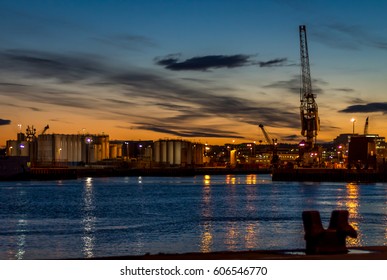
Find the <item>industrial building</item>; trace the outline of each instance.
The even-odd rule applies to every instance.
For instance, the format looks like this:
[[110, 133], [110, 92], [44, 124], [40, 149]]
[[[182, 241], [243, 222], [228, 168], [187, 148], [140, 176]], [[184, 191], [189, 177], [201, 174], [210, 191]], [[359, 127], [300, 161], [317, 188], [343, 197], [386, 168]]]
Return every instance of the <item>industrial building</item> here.
[[44, 135], [40, 135], [37, 139], [37, 147], [38, 145], [36, 162], [41, 165], [52, 164], [52, 163], [66, 165], [78, 165], [82, 163], [86, 164], [95, 163], [110, 158], [109, 154], [110, 150], [109, 143], [109, 135], [98, 135], [50, 134], [46, 134]]
[[28, 137], [22, 133], [18, 133], [17, 140], [8, 140], [6, 150], [7, 156], [22, 156], [29, 157], [34, 166], [57, 167], [74, 166], [80, 166], [100, 163], [107, 160], [114, 161], [121, 161], [129, 163], [128, 167], [138, 167], [142, 168], [159, 167], [181, 167], [197, 165], [203, 165], [204, 145], [183, 140], [159, 140], [155, 142], [151, 141], [110, 141], [108, 135], [76, 134], [41, 134], [36, 137]]
[[124, 141], [116, 140], [112, 141], [109, 141], [109, 155], [110, 159], [122, 159], [123, 153], [123, 145]]
[[348, 156], [348, 164], [350, 168], [355, 167], [359, 169], [367, 169], [369, 168], [376, 169], [376, 138], [368, 135], [361, 135], [359, 136], [352, 136], [349, 143]]
[[74, 166], [82, 164], [86, 164], [95, 163], [110, 158], [109, 135], [97, 135], [65, 134], [42, 134], [35, 138], [28, 141], [21, 132], [18, 135], [18, 140], [8, 140], [6, 149], [8, 156], [29, 156], [31, 161], [34, 165], [45, 166]]
[[[6, 154], [9, 156], [23, 156], [25, 157], [30, 155], [30, 147], [29, 143], [26, 138], [25, 134], [21, 133], [17, 133], [17, 140], [8, 140], [6, 143]], [[31, 149], [32, 151], [32, 146]]]
[[202, 165], [203, 163], [204, 145], [183, 140], [159, 140], [154, 142], [154, 161], [156, 165], [163, 166], [185, 166]]

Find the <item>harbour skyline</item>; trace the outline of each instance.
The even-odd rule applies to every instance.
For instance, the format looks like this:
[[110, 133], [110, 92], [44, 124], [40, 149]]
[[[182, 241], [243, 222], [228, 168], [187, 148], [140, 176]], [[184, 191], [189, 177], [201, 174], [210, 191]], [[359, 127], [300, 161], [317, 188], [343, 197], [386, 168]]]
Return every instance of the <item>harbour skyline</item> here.
[[13, 138], [20, 129], [23, 133], [28, 125], [34, 125], [39, 134], [48, 123], [51, 129], [46, 133], [107, 133], [113, 139], [143, 139], [178, 138], [215, 144], [263, 140], [258, 124], [263, 123], [280, 142], [296, 142], [301, 140], [299, 108], [300, 69], [298, 25], [306, 24], [307, 29], [313, 91], [317, 96], [321, 126], [317, 141], [330, 141], [341, 133], [362, 133], [365, 121], [369, 115], [369, 132], [385, 136], [387, 103], [385, 95], [387, 67], [387, 36], [384, 32], [387, 22], [384, 13], [387, 3], [378, 1], [332, 1], [331, 5], [325, 1], [240, 1], [47, 1], [17, 1], [0, 1], [0, 29], [2, 34], [0, 52], [0, 145]]

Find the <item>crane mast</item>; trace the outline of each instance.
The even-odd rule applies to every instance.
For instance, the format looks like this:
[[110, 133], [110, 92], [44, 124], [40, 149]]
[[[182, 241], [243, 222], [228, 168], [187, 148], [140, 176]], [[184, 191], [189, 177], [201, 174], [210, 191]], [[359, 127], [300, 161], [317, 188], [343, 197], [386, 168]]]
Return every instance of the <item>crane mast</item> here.
[[259, 126], [261, 129], [266, 141], [269, 145], [272, 145], [272, 142], [274, 139], [272, 141], [265, 129], [263, 124], [259, 124]]
[[369, 116], [368, 118], [367, 116], [364, 128], [364, 135], [367, 135], [368, 133], [369, 120]]
[[271, 139], [265, 129], [263, 124], [259, 124], [259, 126], [261, 129], [263, 133], [267, 143], [271, 146], [272, 152], [272, 156], [271, 163], [272, 167], [277, 168], [279, 164], [279, 157], [277, 153], [277, 139]]
[[301, 79], [300, 98], [301, 106], [300, 104], [301, 122], [301, 135], [306, 137], [306, 150], [308, 151], [312, 150], [314, 146], [315, 138], [318, 134], [320, 123], [318, 115], [318, 107], [315, 101], [316, 96], [312, 93], [312, 84], [310, 72], [309, 58], [308, 51], [306, 29], [305, 25], [299, 26], [300, 40], [301, 71]]

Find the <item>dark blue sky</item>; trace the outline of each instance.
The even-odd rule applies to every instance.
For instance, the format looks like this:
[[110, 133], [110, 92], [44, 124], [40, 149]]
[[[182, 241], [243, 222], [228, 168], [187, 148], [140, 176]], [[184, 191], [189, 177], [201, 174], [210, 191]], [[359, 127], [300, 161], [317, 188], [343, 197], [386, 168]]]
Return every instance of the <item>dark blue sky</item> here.
[[301, 141], [299, 114], [299, 42], [298, 25], [307, 25], [309, 50], [314, 91], [317, 95], [321, 121], [320, 141], [329, 141], [340, 133], [350, 132], [352, 128], [351, 118], [356, 117], [356, 132], [362, 132], [366, 116], [370, 116], [370, 132], [385, 135], [387, 100], [385, 93], [387, 72], [387, 2], [383, 1], [208, 1], [72, 1], [38, 1], [0, 1], [0, 107], [0, 145], [14, 136], [20, 123], [24, 127], [32, 124], [40, 131], [49, 123], [51, 133], [77, 133], [84, 129], [91, 133], [108, 133], [112, 139], [150, 139], [182, 137], [186, 139], [212, 143], [223, 143], [234, 139], [241, 142], [264, 140], [256, 124], [263, 123], [271, 133], [283, 141]]

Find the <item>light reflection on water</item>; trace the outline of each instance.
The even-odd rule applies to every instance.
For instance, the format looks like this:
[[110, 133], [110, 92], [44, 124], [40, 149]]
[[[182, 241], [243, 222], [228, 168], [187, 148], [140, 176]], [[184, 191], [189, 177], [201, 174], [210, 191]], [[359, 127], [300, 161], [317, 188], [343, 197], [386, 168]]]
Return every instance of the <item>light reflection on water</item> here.
[[[23, 259], [25, 254], [26, 238], [26, 234], [28, 223], [27, 217], [26, 213], [24, 213], [18, 217], [16, 227], [16, 238], [17, 248], [15, 256], [16, 259], [21, 260]], [[25, 203], [26, 197], [26, 192], [23, 190], [19, 191], [17, 191], [18, 196], [17, 201], [18, 207], [23, 207]]]
[[345, 201], [345, 207], [349, 212], [349, 218], [350, 224], [358, 233], [358, 237], [356, 238], [348, 238], [347, 241], [347, 245], [352, 246], [362, 246], [363, 244], [362, 240], [363, 238], [362, 234], [363, 234], [360, 228], [359, 220], [363, 219], [362, 218], [361, 214], [359, 212], [359, 185], [355, 183], [348, 183], [346, 186], [347, 195]]
[[[246, 212], [250, 213], [254, 213], [258, 211], [256, 201], [257, 191], [255, 187], [253, 186], [256, 184], [257, 180], [256, 181], [257, 175], [255, 174], [251, 174], [253, 175], [248, 175], [246, 178], [246, 184], [248, 185], [246, 189]], [[246, 249], [253, 249], [258, 247], [258, 235], [257, 237], [258, 226], [257, 221], [249, 221], [246, 225], [244, 241], [245, 239], [245, 245]]]
[[202, 226], [201, 242], [200, 251], [204, 253], [211, 252], [213, 243], [212, 229], [211, 220], [212, 215], [211, 194], [211, 179], [209, 175], [205, 175], [203, 180], [202, 197], [202, 201], [201, 205], [202, 205], [201, 215], [205, 218], [204, 223]]
[[332, 209], [346, 209], [350, 212], [349, 222], [358, 232], [358, 239], [347, 239], [349, 246], [387, 245], [387, 184], [306, 183], [286, 182], [272, 182], [270, 175], [253, 175], [202, 176], [177, 178], [147, 177], [103, 178], [88, 178], [70, 181], [18, 183], [0, 182], [0, 246], [0, 259], [81, 258], [166, 252], [205, 252], [230, 250], [281, 249], [300, 249], [305, 245], [301, 214], [303, 210], [319, 210], [326, 226]]
[[84, 244], [83, 247], [83, 253], [85, 258], [90, 258], [94, 257], [93, 250], [94, 250], [95, 236], [94, 234], [96, 218], [95, 215], [95, 206], [93, 192], [93, 178], [86, 178], [85, 182], [83, 194], [83, 211], [84, 215], [82, 221], [84, 229], [84, 234], [82, 238]]
[[[387, 245], [387, 203], [385, 203], [383, 209], [384, 209], [384, 213], [386, 214], [384, 218], [384, 223], [383, 223], [385, 226], [385, 234], [384, 241], [383, 245]], [[387, 201], [387, 195], [385, 195], [385, 201]]]
[[25, 253], [26, 233], [27, 224], [27, 220], [23, 219], [19, 219], [17, 225], [17, 247], [18, 249], [15, 257], [19, 260], [23, 259]]

